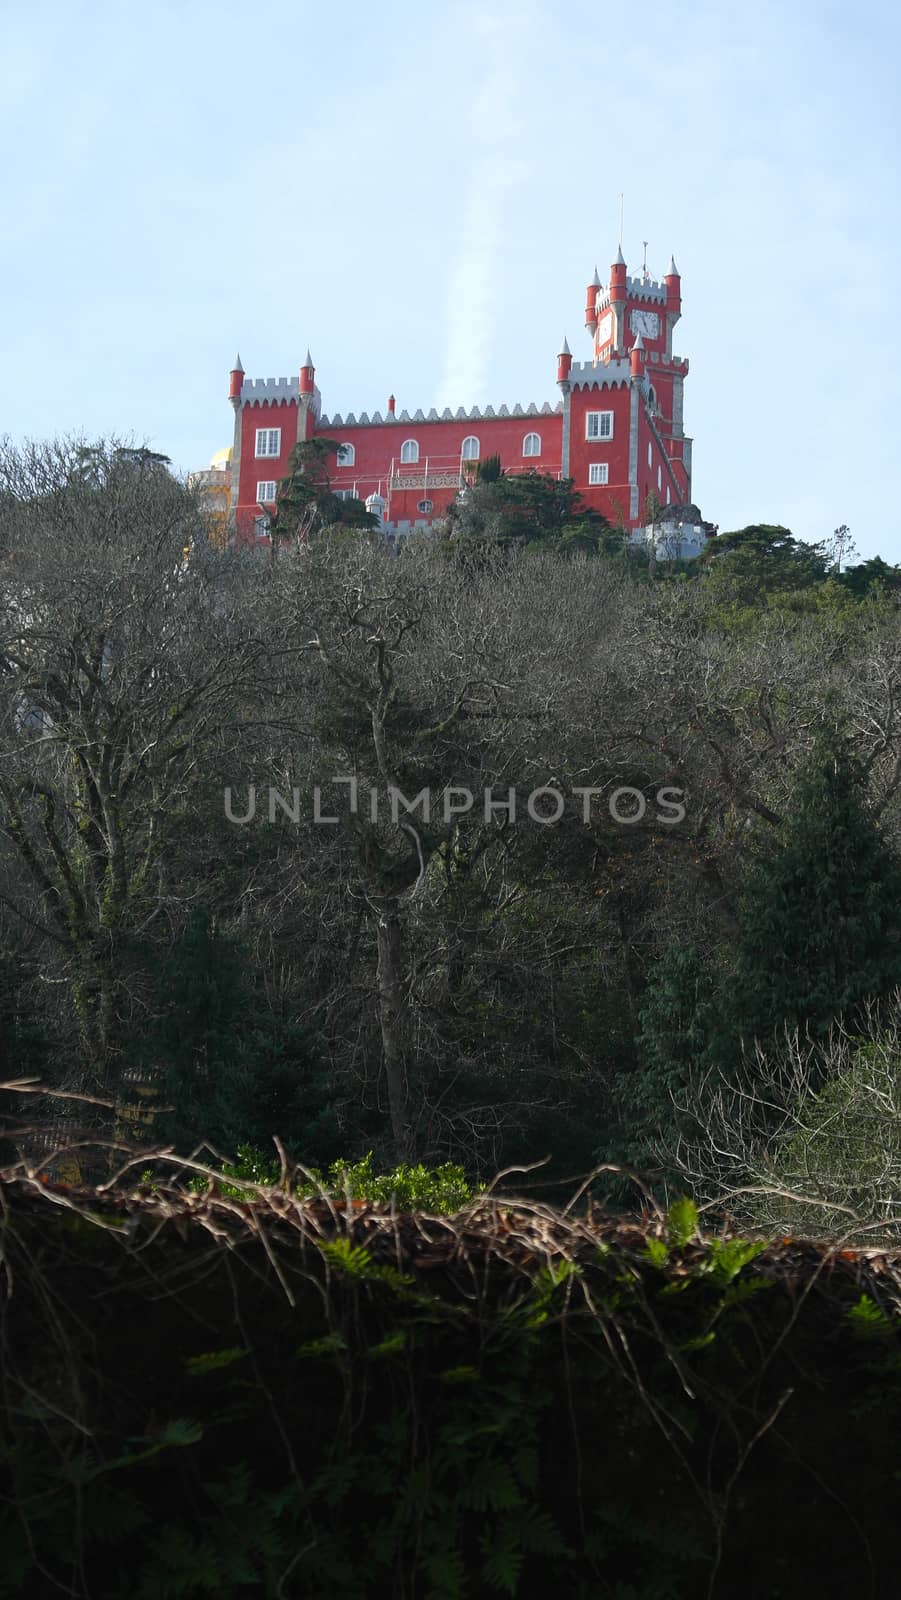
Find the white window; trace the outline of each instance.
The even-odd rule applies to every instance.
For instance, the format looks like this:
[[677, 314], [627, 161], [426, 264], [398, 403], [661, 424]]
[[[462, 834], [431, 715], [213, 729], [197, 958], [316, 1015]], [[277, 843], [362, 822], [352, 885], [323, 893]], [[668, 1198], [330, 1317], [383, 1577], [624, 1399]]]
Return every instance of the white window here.
[[265, 504], [274, 503], [276, 499], [276, 484], [274, 480], [257, 481], [256, 492], [256, 500], [258, 504]]
[[419, 462], [419, 449], [418, 442], [414, 439], [406, 439], [401, 446], [400, 458], [401, 462], [407, 464]]
[[604, 462], [595, 462], [589, 464], [589, 484], [594, 485], [606, 485], [608, 481], [609, 470], [608, 463]]
[[662, 467], [658, 465], [657, 480], [657, 484], [658, 492], [662, 487]]
[[668, 507], [671, 502], [671, 491], [669, 487], [667, 488], [666, 503]]
[[430, 513], [433, 509], [433, 502], [429, 499], [423, 499], [417, 503], [417, 510], [419, 513], [426, 514]]
[[355, 464], [355, 446], [351, 443], [343, 443], [339, 445], [337, 456], [337, 464], [342, 467], [351, 466]]
[[613, 437], [613, 412], [608, 410], [603, 412], [587, 412], [586, 417], [586, 439], [592, 440], [607, 439]]
[[648, 444], [647, 457], [648, 465], [649, 469], [652, 465], [653, 456], [652, 445], [650, 441]]
[[256, 443], [255, 454], [257, 458], [266, 457], [277, 457], [281, 451], [281, 428], [267, 429], [256, 429]]
[[468, 436], [463, 441], [461, 449], [461, 455], [462, 459], [471, 460], [478, 460], [480, 452], [480, 447], [478, 438], [474, 436]]
[[335, 498], [341, 500], [347, 500], [355, 498], [354, 490], [345, 488], [334, 490]]
[[540, 455], [541, 451], [541, 441], [540, 436], [536, 433], [528, 433], [523, 439], [522, 453], [524, 457], [536, 457]]

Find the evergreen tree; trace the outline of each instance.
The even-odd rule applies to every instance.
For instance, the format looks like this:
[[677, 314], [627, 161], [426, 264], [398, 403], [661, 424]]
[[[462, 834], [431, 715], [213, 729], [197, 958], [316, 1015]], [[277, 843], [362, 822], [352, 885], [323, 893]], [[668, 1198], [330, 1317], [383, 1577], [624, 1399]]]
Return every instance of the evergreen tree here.
[[339, 497], [332, 488], [329, 464], [340, 448], [339, 441], [323, 438], [299, 441], [291, 451], [286, 477], [279, 483], [273, 527], [276, 541], [282, 542], [295, 537], [307, 538], [327, 527], [340, 526], [370, 531], [377, 527], [378, 521], [357, 496]]
[[708, 1071], [724, 1067], [736, 1048], [721, 1003], [719, 974], [694, 946], [673, 946], [666, 950], [652, 968], [640, 1013], [637, 1064], [615, 1076], [614, 1095], [618, 1120], [614, 1158], [644, 1170], [657, 1165], [656, 1145], [671, 1146], [680, 1135], [696, 1135], [702, 1107], [687, 1105], [694, 1087]]
[[789, 813], [771, 846], [747, 873], [739, 905], [740, 930], [734, 986], [736, 1019], [746, 1036], [769, 1037], [787, 1027], [822, 1032], [839, 1013], [850, 1014], [864, 999], [884, 996], [901, 983], [901, 863], [882, 838], [865, 804], [863, 768], [840, 744], [824, 740], [800, 776]]
[[571, 479], [560, 479], [535, 471], [513, 474], [504, 473], [497, 457], [488, 457], [477, 471], [475, 481], [447, 511], [446, 534], [458, 545], [498, 547], [502, 549], [532, 547], [556, 549], [562, 553], [584, 551], [595, 554], [620, 545], [605, 518], [593, 508], [584, 504]]
[[164, 1013], [145, 1050], [145, 1058], [162, 1066], [161, 1100], [173, 1109], [157, 1117], [153, 1137], [172, 1142], [183, 1153], [205, 1139], [232, 1156], [242, 1142], [269, 1149], [274, 1133], [305, 1164], [323, 1164], [343, 1154], [335, 1085], [326, 1081], [310, 1031], [273, 1007], [238, 940], [215, 928], [206, 909], [197, 907], [164, 963], [159, 982], [166, 997]]

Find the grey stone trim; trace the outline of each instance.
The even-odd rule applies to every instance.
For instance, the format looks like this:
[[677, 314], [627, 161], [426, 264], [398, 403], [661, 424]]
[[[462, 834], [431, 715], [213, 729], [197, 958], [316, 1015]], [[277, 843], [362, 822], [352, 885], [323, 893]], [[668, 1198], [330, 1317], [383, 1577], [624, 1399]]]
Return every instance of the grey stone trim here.
[[637, 515], [638, 473], [638, 443], [641, 391], [640, 386], [637, 382], [631, 387], [630, 402], [628, 471], [628, 480], [637, 503], [630, 512], [630, 517]]
[[299, 377], [290, 379], [283, 377], [276, 379], [244, 379], [240, 401], [242, 407], [257, 404], [269, 404], [280, 401], [289, 403], [298, 400], [300, 395]]
[[627, 276], [626, 282], [627, 288], [627, 295], [631, 298], [635, 298], [658, 302], [665, 303], [667, 298], [666, 284], [649, 278], [646, 282], [641, 278], [634, 278]]
[[657, 427], [649, 407], [646, 407], [646, 414], [652, 435], [657, 446], [672, 488], [677, 496], [681, 494], [681, 487], [676, 478], [674, 469], [664, 441]]
[[567, 382], [561, 382], [560, 386], [563, 394], [562, 407], [561, 473], [562, 477], [566, 478], [570, 476], [571, 415], [571, 385]]
[[638, 501], [639, 493], [637, 484], [630, 486], [630, 520], [638, 516]]
[[684, 436], [683, 441], [683, 462], [686, 474], [688, 500], [691, 501], [692, 473], [692, 439]]
[[[318, 423], [320, 428], [340, 429], [354, 427], [383, 426], [399, 422], [423, 424], [438, 422], [452, 422], [491, 421], [503, 418], [560, 415], [563, 410], [563, 402], [552, 403], [547, 401], [539, 405], [532, 401], [526, 406], [517, 403], [513, 408], [501, 404], [496, 410], [491, 404], [483, 408], [475, 407], [468, 411], [462, 407], [453, 412], [447, 407], [440, 414], [433, 406], [426, 415], [420, 408], [412, 416], [405, 410], [399, 413], [382, 415], [377, 411], [370, 415], [363, 411], [358, 418], [354, 413], [319, 416]], [[579, 385], [589, 387], [612, 386], [610, 380], [597, 376], [603, 370], [611, 370], [615, 367], [623, 367], [623, 382], [628, 381], [629, 363], [627, 359], [617, 363], [611, 362], [608, 369], [598, 369], [593, 374], [594, 382]], [[591, 370], [591, 363], [573, 364], [573, 372]], [[298, 395], [298, 400], [305, 398]]]
[[242, 431], [242, 409], [238, 398], [231, 401], [235, 412], [234, 421], [231, 471], [230, 498], [228, 520], [228, 531], [230, 540], [234, 538], [236, 526], [236, 513], [239, 501]]
[[684, 385], [682, 376], [678, 374], [673, 377], [672, 394], [673, 409], [672, 422], [672, 429], [674, 436], [682, 437], [684, 432], [684, 418], [683, 414], [684, 400]]

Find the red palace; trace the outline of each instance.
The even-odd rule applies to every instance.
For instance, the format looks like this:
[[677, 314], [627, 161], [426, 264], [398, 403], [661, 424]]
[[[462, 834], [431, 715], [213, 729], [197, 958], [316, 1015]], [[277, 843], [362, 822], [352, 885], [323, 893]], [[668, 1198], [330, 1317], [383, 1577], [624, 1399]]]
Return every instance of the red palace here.
[[379, 517], [386, 532], [399, 536], [432, 525], [472, 478], [478, 459], [497, 454], [505, 472], [537, 471], [571, 479], [585, 502], [601, 511], [612, 524], [636, 530], [647, 524], [649, 495], [661, 509], [689, 506], [691, 499], [691, 443], [683, 428], [683, 388], [689, 362], [673, 353], [673, 331], [681, 316], [681, 279], [673, 260], [663, 280], [630, 276], [620, 248], [605, 286], [596, 271], [587, 291], [584, 323], [593, 341], [593, 359], [575, 363], [565, 339], [557, 360], [557, 404], [397, 412], [391, 395], [385, 413], [324, 415], [309, 351], [296, 378], [247, 379], [239, 357], [230, 375], [229, 395], [235, 416], [231, 463], [229, 518], [230, 538], [243, 545], [265, 538], [279, 480], [287, 474], [289, 453], [297, 441], [326, 436], [339, 444], [331, 485], [337, 494], [359, 496]]

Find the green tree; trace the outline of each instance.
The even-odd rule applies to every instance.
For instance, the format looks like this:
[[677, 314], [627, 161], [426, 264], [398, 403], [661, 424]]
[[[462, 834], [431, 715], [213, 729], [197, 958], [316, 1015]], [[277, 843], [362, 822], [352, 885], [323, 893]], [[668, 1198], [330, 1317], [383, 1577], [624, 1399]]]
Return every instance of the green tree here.
[[670, 1146], [681, 1136], [697, 1133], [702, 1106], [686, 1109], [695, 1084], [728, 1060], [732, 1041], [723, 1015], [720, 975], [695, 947], [674, 945], [664, 951], [651, 970], [641, 1010], [636, 1065], [617, 1074], [613, 1094], [619, 1120], [616, 1155], [628, 1163], [645, 1170], [658, 1167], [657, 1145]]
[[698, 570], [705, 572], [711, 596], [716, 602], [744, 606], [760, 606], [777, 601], [780, 596], [808, 589], [826, 579], [829, 567], [825, 544], [808, 544], [795, 538], [787, 528], [771, 525], [752, 525], [740, 530], [721, 534], [708, 541], [698, 561]]
[[291, 539], [305, 539], [329, 527], [340, 526], [372, 532], [379, 524], [358, 497], [342, 498], [333, 491], [329, 463], [341, 447], [337, 440], [318, 437], [299, 441], [293, 448], [289, 457], [288, 472], [278, 487], [275, 514], [272, 520], [272, 549]]
[[584, 504], [571, 479], [557, 479], [548, 474], [534, 471], [514, 474], [503, 472], [496, 458], [489, 458], [481, 467], [474, 482], [449, 509], [446, 520], [446, 536], [457, 545], [495, 546], [504, 549], [529, 547], [554, 548], [563, 553], [580, 551], [598, 554], [617, 542], [608, 522], [598, 511]]
[[341, 1146], [341, 1132], [335, 1106], [336, 1092], [318, 1069], [313, 1036], [270, 1001], [241, 941], [214, 926], [207, 909], [196, 907], [158, 972], [162, 1013], [142, 1052], [145, 1063], [160, 1065], [160, 1099], [172, 1109], [159, 1116], [153, 1135], [172, 1141], [182, 1153], [205, 1139], [232, 1154], [243, 1141], [268, 1149], [275, 1133], [304, 1161], [328, 1161]]
[[863, 1000], [887, 995], [901, 980], [901, 863], [882, 837], [866, 806], [864, 770], [838, 741], [823, 740], [800, 775], [792, 796], [791, 808], [771, 844], [747, 873], [739, 903], [739, 933], [735, 982], [736, 1017], [747, 1036], [770, 1036], [788, 1026], [823, 1031], [840, 1012], [849, 1015]]
[[836, 575], [835, 581], [856, 598], [861, 599], [875, 593], [896, 594], [901, 590], [901, 566], [888, 564], [878, 555], [863, 562], [847, 568], [840, 575]]

